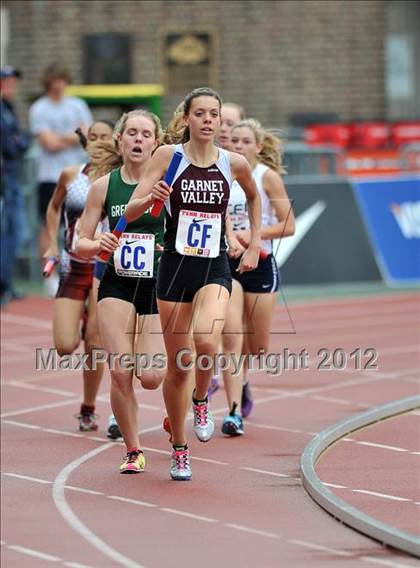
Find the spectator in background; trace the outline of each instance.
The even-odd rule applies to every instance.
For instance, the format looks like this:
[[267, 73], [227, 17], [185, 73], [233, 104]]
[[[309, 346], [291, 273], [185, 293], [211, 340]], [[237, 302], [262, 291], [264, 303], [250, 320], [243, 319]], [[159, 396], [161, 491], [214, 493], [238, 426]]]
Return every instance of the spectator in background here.
[[24, 197], [19, 184], [20, 162], [21, 158], [30, 145], [29, 135], [21, 128], [13, 105], [17, 92], [18, 80], [21, 76], [20, 72], [12, 67], [8, 66], [0, 70], [0, 99], [1, 141], [1, 254], [0, 282], [1, 304], [3, 305], [14, 299], [19, 299], [23, 296], [13, 287], [13, 272], [17, 255], [22, 242], [23, 229], [25, 213]]
[[[40, 259], [48, 246], [48, 239], [45, 224], [47, 208], [60, 174], [64, 168], [85, 162], [86, 156], [79, 144], [79, 137], [74, 131], [79, 128], [86, 134], [88, 125], [92, 123], [92, 116], [86, 103], [78, 97], [65, 96], [65, 88], [72, 82], [69, 73], [64, 69], [52, 63], [46, 70], [43, 79], [45, 94], [30, 106], [30, 127], [40, 147], [40, 153], [38, 165], [38, 205], [41, 225], [39, 239]], [[54, 297], [59, 279], [55, 276], [45, 281], [49, 295]]]

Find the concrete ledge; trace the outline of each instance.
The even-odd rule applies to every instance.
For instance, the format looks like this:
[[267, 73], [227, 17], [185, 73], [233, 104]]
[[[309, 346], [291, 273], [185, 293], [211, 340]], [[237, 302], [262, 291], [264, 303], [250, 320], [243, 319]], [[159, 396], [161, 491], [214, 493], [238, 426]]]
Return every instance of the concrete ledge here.
[[330, 445], [353, 432], [371, 424], [414, 409], [420, 407], [420, 396], [414, 396], [387, 404], [357, 415], [339, 422], [316, 435], [305, 449], [301, 457], [301, 474], [304, 487], [314, 501], [339, 520], [354, 529], [382, 543], [403, 551], [420, 558], [420, 539], [414, 535], [400, 530], [392, 526], [381, 522], [357, 509], [333, 494], [321, 481], [315, 471], [315, 465], [320, 456]]

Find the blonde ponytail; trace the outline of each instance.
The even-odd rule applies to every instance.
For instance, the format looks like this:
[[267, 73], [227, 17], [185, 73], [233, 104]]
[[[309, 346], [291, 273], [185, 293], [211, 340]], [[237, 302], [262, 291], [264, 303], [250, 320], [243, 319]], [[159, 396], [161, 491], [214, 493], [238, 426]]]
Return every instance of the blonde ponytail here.
[[109, 140], [107, 141], [103, 140], [92, 143], [92, 147], [94, 145], [95, 149], [100, 150], [101, 154], [100, 158], [96, 159], [91, 164], [89, 171], [89, 179], [93, 181], [107, 174], [113, 170], [122, 166], [123, 161], [118, 149], [117, 144], [115, 140]]
[[182, 101], [177, 107], [163, 135], [162, 144], [176, 144], [180, 143], [183, 137], [185, 129], [185, 125], [183, 117], [184, 113], [183, 112], [184, 103]]

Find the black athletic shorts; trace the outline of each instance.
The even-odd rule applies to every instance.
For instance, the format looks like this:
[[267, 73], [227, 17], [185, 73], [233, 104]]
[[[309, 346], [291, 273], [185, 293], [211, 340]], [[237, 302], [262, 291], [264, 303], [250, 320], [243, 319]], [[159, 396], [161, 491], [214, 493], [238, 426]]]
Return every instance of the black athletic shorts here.
[[117, 298], [133, 304], [138, 315], [158, 314], [156, 299], [156, 278], [139, 278], [120, 276], [116, 274], [113, 266], [108, 265], [99, 285], [98, 292], [98, 304], [102, 299], [109, 298]]
[[181, 255], [176, 252], [164, 251], [161, 257], [159, 264], [157, 282], [157, 297], [161, 300], [190, 303], [199, 289], [209, 284], [218, 284], [226, 288], [230, 295], [232, 288], [232, 280], [228, 261], [226, 253], [222, 253], [219, 257], [211, 259], [186, 256]]
[[47, 209], [51, 198], [54, 192], [56, 186], [56, 182], [40, 182], [37, 189], [38, 191], [38, 210], [40, 219], [42, 223], [45, 223]]
[[260, 260], [255, 270], [242, 273], [235, 272], [239, 265], [240, 259], [229, 259], [232, 277], [240, 283], [244, 291], [245, 292], [263, 294], [277, 292], [280, 284], [280, 274], [275, 260], [272, 254], [269, 254], [264, 260]]

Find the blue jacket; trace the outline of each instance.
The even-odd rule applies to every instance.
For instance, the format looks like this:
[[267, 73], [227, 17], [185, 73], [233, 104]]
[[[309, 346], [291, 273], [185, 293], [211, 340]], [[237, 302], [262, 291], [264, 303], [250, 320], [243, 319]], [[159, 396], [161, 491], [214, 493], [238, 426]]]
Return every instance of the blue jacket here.
[[7, 177], [18, 177], [19, 171], [19, 161], [30, 145], [30, 136], [21, 128], [12, 104], [1, 97], [0, 101], [1, 145], [1, 172], [2, 182]]

